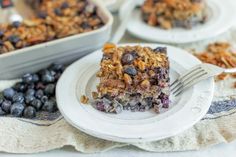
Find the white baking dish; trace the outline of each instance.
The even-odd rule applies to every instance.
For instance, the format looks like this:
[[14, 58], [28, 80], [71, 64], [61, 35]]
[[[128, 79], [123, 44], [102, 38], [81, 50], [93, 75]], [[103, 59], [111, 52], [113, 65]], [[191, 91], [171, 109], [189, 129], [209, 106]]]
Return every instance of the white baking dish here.
[[98, 13], [105, 23], [105, 25], [99, 29], [93, 31], [59, 39], [52, 41], [21, 49], [13, 51], [12, 52], [0, 55], [0, 79], [10, 79], [18, 77], [27, 72], [33, 72], [45, 67], [54, 62], [69, 63], [101, 47], [104, 43], [108, 41], [110, 36], [113, 19], [112, 15], [110, 13], [102, 3], [98, 0], [90, 0], [88, 1], [96, 5], [98, 9]]

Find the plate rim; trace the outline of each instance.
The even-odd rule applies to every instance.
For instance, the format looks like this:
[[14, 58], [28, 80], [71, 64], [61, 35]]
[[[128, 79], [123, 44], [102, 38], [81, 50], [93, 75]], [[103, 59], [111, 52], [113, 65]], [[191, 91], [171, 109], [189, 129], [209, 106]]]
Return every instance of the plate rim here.
[[[189, 43], [198, 41], [212, 38], [225, 32], [231, 28], [234, 24], [236, 22], [233, 22], [234, 17], [232, 13], [233, 13], [233, 8], [230, 4], [232, 3], [230, 1], [226, 3], [221, 3], [221, 6], [220, 4], [220, 0], [208, 0], [207, 3], [212, 5], [212, 4], [216, 5], [220, 8], [227, 8], [228, 12], [227, 15], [229, 16], [228, 19], [232, 19], [226, 22], [222, 22], [222, 26], [218, 24], [218, 28], [221, 28], [216, 30], [210, 32], [210, 34], [208, 31], [208, 35], [203, 34], [200, 36], [196, 37], [195, 38], [193, 34], [192, 37], [184, 39], [186, 38], [183, 37], [182, 40], [176, 39], [172, 40], [174, 39], [171, 37], [167, 37], [151, 38], [144, 34], [133, 31], [130, 27], [131, 27], [130, 25], [131, 21], [128, 25], [127, 28], [128, 31], [131, 35], [141, 39], [143, 39], [147, 41], [164, 43], [181, 44]], [[163, 32], [165, 31], [168, 33], [164, 34], [167, 36], [171, 34], [169, 33], [167, 31], [169, 30], [158, 30], [157, 28], [157, 31], [161, 31]], [[138, 9], [134, 10], [133, 15], [138, 12], [138, 14], [140, 14], [140, 10], [136, 10]], [[119, 18], [122, 18], [122, 14], [123, 15], [120, 11], [119, 13]], [[150, 26], [150, 30], [153, 29], [153, 30], [154, 32], [155, 27], [153, 28]], [[203, 28], [204, 28], [204, 26], [200, 26]], [[136, 18], [133, 18], [130, 20], [134, 19]], [[215, 23], [211, 24], [214, 25], [214, 24]], [[137, 21], [136, 19], [135, 21]]]
[[[169, 135], [164, 136], [161, 138], [159, 137], [156, 139], [152, 137], [151, 139], [146, 139], [138, 137], [134, 138], [126, 138], [124, 137], [122, 138], [118, 136], [105, 135], [101, 133], [99, 133], [93, 130], [84, 129], [77, 125], [72, 121], [70, 119], [63, 111], [64, 110], [60, 107], [64, 107], [60, 105], [60, 100], [63, 99], [59, 97], [60, 85], [62, 81], [65, 76], [66, 75], [62, 76], [58, 82], [58, 84], [56, 88], [56, 95], [58, 102], [58, 107], [61, 113], [65, 119], [67, 121], [73, 126], [78, 129], [87, 134], [91, 135], [95, 137], [101, 138], [107, 140], [115, 141], [120, 142], [131, 143], [140, 142], [153, 141], [158, 140], [172, 136], [173, 136], [187, 129], [192, 126], [203, 117], [200, 117], [193, 122], [192, 122], [193, 124], [191, 124], [185, 128], [176, 132], [177, 131], [167, 134]], [[177, 47], [168, 45], [159, 44], [155, 44], [137, 43], [130, 43], [128, 44], [118, 44], [121, 45], [135, 45], [148, 46], [152, 45], [161, 46], [166, 46], [176, 48], [186, 52], [189, 55], [186, 51]], [[214, 89], [214, 82], [213, 78], [209, 80], [211, 84], [211, 92], [207, 103], [209, 103], [208, 108], [210, 107], [210, 102], [212, 101]], [[75, 66], [79, 62], [82, 60], [79, 60], [77, 61], [68, 67], [65, 72], [71, 67]], [[98, 50], [91, 54], [81, 59], [88, 58], [94, 54], [95, 53], [102, 50]], [[198, 60], [199, 63], [201, 63], [196, 57], [195, 60]], [[65, 74], [64, 72], [63, 74]], [[206, 110], [205, 112], [207, 112]]]

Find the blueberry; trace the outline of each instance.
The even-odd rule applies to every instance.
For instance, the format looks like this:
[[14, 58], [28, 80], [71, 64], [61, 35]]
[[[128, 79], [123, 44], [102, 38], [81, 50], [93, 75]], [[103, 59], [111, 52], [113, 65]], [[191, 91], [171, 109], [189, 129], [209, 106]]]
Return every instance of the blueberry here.
[[36, 115], [36, 109], [34, 107], [30, 106], [29, 106], [25, 108], [23, 115], [25, 118], [30, 118], [31, 119], [35, 117]]
[[4, 112], [9, 113], [10, 111], [11, 105], [12, 105], [10, 101], [6, 100], [4, 101], [3, 102], [1, 107]]
[[8, 37], [8, 40], [13, 44], [17, 44], [20, 40], [20, 38], [16, 35], [12, 35]]
[[139, 109], [140, 112], [144, 112], [146, 109], [147, 111], [146, 106], [142, 105], [138, 106], [140, 107], [140, 111]]
[[95, 107], [96, 107], [97, 110], [102, 111], [107, 111], [105, 109], [105, 105], [102, 101], [100, 102], [101, 101], [97, 102]]
[[7, 99], [11, 100], [12, 98], [15, 94], [16, 93], [14, 89], [12, 88], [8, 88], [4, 90], [3, 91], [3, 96]]
[[35, 83], [39, 81], [39, 76], [37, 74], [33, 74], [32, 76], [32, 78], [33, 76], [32, 81]]
[[129, 75], [133, 76], [137, 75], [137, 69], [136, 71], [135, 67], [131, 66], [129, 66], [125, 68], [124, 71], [126, 73]]
[[35, 92], [35, 90], [33, 89], [28, 89], [25, 94], [27, 95], [31, 95], [34, 96]]
[[162, 1], [160, 0], [153, 0], [154, 3], [158, 3]]
[[51, 83], [55, 81], [55, 77], [50, 74], [46, 74], [41, 77], [43, 78], [41, 78], [43, 83]]
[[11, 107], [10, 112], [12, 116], [18, 117], [22, 116], [22, 114], [24, 110], [25, 107], [24, 106], [22, 103], [16, 102], [18, 103], [14, 103]]
[[61, 76], [61, 73], [58, 72], [55, 76], [54, 76], [57, 81]]
[[4, 34], [4, 32], [0, 30], [0, 36], [1, 38]]
[[169, 108], [169, 100], [164, 100], [163, 103], [162, 107], [165, 108]]
[[61, 6], [61, 9], [65, 9], [69, 7], [69, 4], [67, 2], [63, 2]]
[[18, 92], [24, 92], [26, 89], [26, 85], [24, 83], [20, 82], [18, 83], [16, 83], [13, 88]]
[[55, 76], [56, 74], [57, 73], [53, 70], [49, 70], [49, 72], [51, 76]]
[[44, 92], [46, 95], [54, 95], [55, 91], [55, 85], [53, 84], [49, 84], [45, 87]]
[[47, 13], [43, 11], [42, 11], [38, 13], [38, 17], [44, 19], [47, 17]]
[[12, 100], [13, 102], [17, 102], [22, 103], [24, 102], [24, 98], [23, 93], [17, 93], [13, 96]]
[[0, 116], [6, 115], [6, 112], [1, 109], [3, 108], [0, 108]]
[[40, 89], [36, 91], [35, 96], [36, 98], [41, 99], [44, 95], [44, 94], [43, 90]]
[[2, 104], [4, 100], [4, 97], [1, 93], [0, 96], [0, 107], [1, 105]]
[[24, 74], [22, 78], [22, 81], [27, 84], [33, 83], [33, 75], [29, 73], [25, 74]]
[[0, 46], [1, 48], [4, 44], [2, 40], [0, 40]]
[[32, 95], [26, 95], [25, 98], [25, 103], [28, 104], [29, 104], [36, 98]]
[[91, 27], [87, 22], [83, 22], [81, 25], [82, 28], [85, 29], [90, 29]]
[[61, 16], [62, 14], [62, 12], [60, 8], [56, 8], [55, 7], [54, 12], [57, 16]]
[[27, 88], [30, 89], [34, 89], [35, 88], [35, 84], [33, 83], [31, 83], [27, 85]]
[[158, 47], [154, 49], [154, 52], [161, 53], [167, 53], [167, 48], [165, 47]]
[[51, 74], [49, 70], [48, 69], [45, 69], [41, 70], [37, 73], [42, 76], [45, 75], [49, 74], [50, 75]]
[[21, 22], [19, 21], [14, 21], [13, 23], [12, 21], [12, 26], [16, 28], [18, 28], [21, 24]]
[[122, 64], [131, 64], [134, 60], [134, 56], [130, 53], [125, 53], [122, 57], [121, 62], [122, 60]]
[[49, 112], [53, 112], [56, 111], [56, 102], [53, 100], [48, 100], [50, 101], [46, 101], [44, 104], [42, 109], [45, 111]]
[[48, 97], [46, 96], [42, 96], [41, 98], [41, 102], [44, 103], [48, 101]]
[[42, 105], [41, 101], [37, 99], [34, 99], [31, 103], [32, 106], [38, 111], [41, 109]]
[[64, 65], [63, 65], [59, 63], [53, 63], [50, 67], [50, 69], [56, 72], [63, 72], [65, 68]]

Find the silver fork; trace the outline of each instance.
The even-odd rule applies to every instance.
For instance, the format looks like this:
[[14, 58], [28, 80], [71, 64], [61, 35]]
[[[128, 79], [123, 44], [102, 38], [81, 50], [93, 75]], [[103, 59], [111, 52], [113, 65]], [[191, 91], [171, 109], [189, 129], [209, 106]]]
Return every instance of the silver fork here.
[[225, 69], [211, 64], [203, 63], [204, 64], [200, 64], [192, 68], [183, 74], [178, 78], [170, 85], [170, 89], [171, 93], [175, 96], [177, 96], [183, 92], [185, 90], [199, 82], [205, 79], [216, 76], [222, 73], [236, 73], [236, 68], [229, 69]]

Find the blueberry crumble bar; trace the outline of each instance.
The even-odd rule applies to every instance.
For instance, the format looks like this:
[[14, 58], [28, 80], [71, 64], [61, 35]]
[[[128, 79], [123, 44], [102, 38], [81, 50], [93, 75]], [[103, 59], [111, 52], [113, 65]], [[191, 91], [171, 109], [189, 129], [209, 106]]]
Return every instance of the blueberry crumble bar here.
[[123, 110], [129, 110], [133, 112], [139, 111], [141, 112], [146, 111], [152, 109], [158, 113], [161, 108], [169, 108], [169, 63], [167, 55], [167, 49], [164, 47], [157, 47], [155, 50], [149, 47], [133, 46], [117, 46], [113, 44], [105, 44], [103, 50], [103, 57], [100, 64], [100, 69], [96, 76], [100, 79], [100, 83], [97, 87], [97, 92], [92, 93], [93, 97], [95, 100], [92, 104], [96, 109], [104, 112], [115, 113], [119, 113]]
[[16, 21], [12, 23], [4, 23], [0, 24], [0, 54], [8, 53], [9, 52], [26, 47], [62, 38], [69, 36], [83, 33], [92, 31], [101, 28], [104, 24], [103, 20], [99, 17], [97, 13], [97, 9], [95, 5], [90, 3], [86, 0], [24, 0], [35, 13], [32, 18], [24, 19], [21, 23], [20, 21]]
[[204, 1], [205, 0], [146, 0], [141, 8], [143, 20], [147, 23], [152, 26], [158, 26], [164, 29], [170, 29], [174, 27], [178, 27], [187, 28], [189, 29], [196, 25], [206, 22], [207, 16], [206, 9], [206, 5]]

